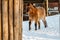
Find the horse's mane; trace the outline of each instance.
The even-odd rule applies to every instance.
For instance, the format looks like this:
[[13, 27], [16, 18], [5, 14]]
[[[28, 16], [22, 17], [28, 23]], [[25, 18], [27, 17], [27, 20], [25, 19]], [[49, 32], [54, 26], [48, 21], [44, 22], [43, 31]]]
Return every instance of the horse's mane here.
[[35, 8], [36, 8], [36, 6], [32, 6]]

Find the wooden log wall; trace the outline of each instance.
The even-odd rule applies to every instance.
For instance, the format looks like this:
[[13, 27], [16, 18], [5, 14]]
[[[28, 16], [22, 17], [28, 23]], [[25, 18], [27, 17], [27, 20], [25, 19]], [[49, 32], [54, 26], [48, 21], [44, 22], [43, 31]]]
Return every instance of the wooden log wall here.
[[19, 34], [18, 36], [19, 30], [18, 31], [19, 27], [19, 0], [15, 0], [14, 3], [14, 40], [18, 40], [18, 38]]
[[13, 0], [9, 0], [9, 34], [10, 38], [8, 39], [13, 40]]
[[23, 10], [23, 0], [0, 0], [0, 40], [22, 40], [22, 22], [23, 16], [22, 18]]
[[3, 23], [3, 40], [8, 40], [8, 0], [2, 0], [2, 16], [3, 14], [2, 18], [3, 20], [2, 19]]
[[22, 30], [22, 26], [23, 16], [23, 3], [24, 5], [23, 1], [20, 0], [19, 3], [20, 6], [19, 7], [20, 12], [19, 10], [20, 16], [20, 23], [19, 32], [20, 30], [19, 35], [19, 40], [22, 40], [22, 32], [21, 34]]

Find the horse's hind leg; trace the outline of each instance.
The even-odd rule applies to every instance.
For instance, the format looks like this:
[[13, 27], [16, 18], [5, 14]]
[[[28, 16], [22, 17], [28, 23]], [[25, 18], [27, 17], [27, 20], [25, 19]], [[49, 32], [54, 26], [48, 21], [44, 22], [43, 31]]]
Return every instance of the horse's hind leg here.
[[43, 22], [45, 26], [45, 29], [47, 27], [47, 23], [45, 18], [44, 17]]
[[35, 21], [35, 30], [37, 30], [37, 23]]
[[31, 30], [31, 19], [29, 22], [29, 30]]
[[40, 22], [38, 20], [38, 29], [40, 29]]

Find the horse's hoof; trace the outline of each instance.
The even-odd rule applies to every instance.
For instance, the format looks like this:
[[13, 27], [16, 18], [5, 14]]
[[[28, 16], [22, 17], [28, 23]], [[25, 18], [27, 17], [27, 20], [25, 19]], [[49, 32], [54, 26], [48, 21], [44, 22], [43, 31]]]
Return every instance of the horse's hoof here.
[[30, 31], [30, 30], [29, 29], [29, 31]]
[[40, 29], [40, 28], [41, 27], [37, 28]]
[[40, 29], [39, 27], [38, 29]]
[[35, 30], [37, 30], [36, 28]]
[[29, 27], [29, 32], [31, 30]]
[[45, 28], [47, 27], [46, 25]]
[[36, 29], [35, 31], [37, 31]]
[[30, 28], [29, 31], [31, 30]]
[[48, 25], [45, 25], [45, 29], [47, 26]]

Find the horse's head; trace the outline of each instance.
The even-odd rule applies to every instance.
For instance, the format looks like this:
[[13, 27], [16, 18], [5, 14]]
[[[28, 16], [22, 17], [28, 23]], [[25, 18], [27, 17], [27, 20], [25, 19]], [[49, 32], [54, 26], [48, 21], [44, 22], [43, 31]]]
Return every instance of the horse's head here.
[[28, 3], [26, 7], [27, 9], [27, 13], [31, 8], [32, 10], [33, 3]]
[[27, 6], [32, 6], [34, 4], [32, 3], [28, 3]]

